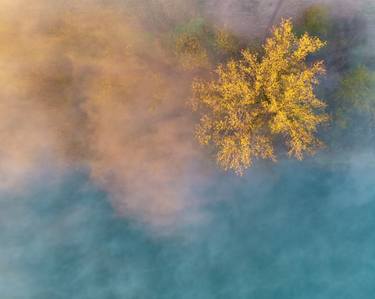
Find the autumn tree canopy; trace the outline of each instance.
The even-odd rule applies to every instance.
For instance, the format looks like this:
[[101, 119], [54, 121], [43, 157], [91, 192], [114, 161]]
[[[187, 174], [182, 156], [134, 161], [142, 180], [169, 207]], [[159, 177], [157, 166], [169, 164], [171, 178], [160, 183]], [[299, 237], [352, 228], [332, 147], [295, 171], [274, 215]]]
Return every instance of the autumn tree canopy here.
[[216, 77], [212, 80], [197, 79], [193, 84], [193, 108], [201, 113], [201, 118], [196, 132], [199, 142], [204, 145], [211, 145], [215, 150], [217, 163], [226, 170], [233, 170], [238, 174], [242, 174], [245, 169], [250, 167], [254, 158], [277, 160], [276, 146], [281, 139], [286, 147], [289, 155], [301, 160], [305, 153], [312, 154], [323, 145], [316, 135], [317, 127], [329, 118], [324, 111], [325, 103], [314, 94], [314, 86], [318, 84], [318, 76], [326, 71], [322, 61], [307, 63], [308, 56], [323, 47], [326, 43], [315, 37], [311, 37], [306, 33], [299, 38], [293, 33], [293, 26], [291, 20], [283, 20], [279, 26], [273, 29], [272, 36], [265, 41], [262, 53], [252, 53], [248, 50], [243, 50], [241, 59], [229, 61], [226, 65], [220, 65], [216, 70]]
[[358, 66], [343, 76], [336, 97], [336, 117], [341, 120], [341, 125], [345, 126], [343, 122], [345, 122], [351, 112], [357, 112], [370, 115], [371, 119], [375, 119], [375, 96], [374, 92], [375, 80], [375, 73], [364, 66]]
[[177, 59], [178, 64], [185, 70], [209, 69], [218, 61], [225, 61], [229, 57], [239, 51], [239, 41], [231, 32], [224, 28], [212, 26], [206, 22], [201, 18], [194, 18], [185, 23], [183, 23], [176, 27], [172, 35], [174, 54]]

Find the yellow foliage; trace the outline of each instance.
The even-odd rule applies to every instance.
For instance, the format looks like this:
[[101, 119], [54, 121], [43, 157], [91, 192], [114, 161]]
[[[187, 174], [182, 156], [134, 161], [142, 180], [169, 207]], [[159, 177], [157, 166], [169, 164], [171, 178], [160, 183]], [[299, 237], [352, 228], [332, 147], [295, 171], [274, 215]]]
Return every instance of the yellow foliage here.
[[188, 70], [193, 69], [197, 67], [206, 67], [209, 65], [209, 61], [208, 54], [206, 50], [203, 46], [200, 40], [197, 36], [188, 34], [183, 34], [177, 38], [176, 43], [176, 53], [179, 58], [181, 64], [183, 68]]
[[272, 36], [266, 40], [262, 57], [247, 50], [243, 50], [242, 59], [229, 61], [225, 66], [219, 66], [216, 70], [217, 79], [211, 81], [197, 80], [193, 83], [194, 98], [193, 103], [193, 108], [198, 109], [203, 113], [196, 132], [198, 140], [205, 145], [213, 145], [216, 151], [217, 163], [226, 170], [232, 170], [241, 175], [246, 168], [250, 167], [254, 158], [276, 160], [276, 141], [281, 139], [287, 148], [289, 155], [302, 160], [304, 153], [313, 154], [322, 144], [315, 135], [318, 126], [329, 119], [323, 111], [326, 105], [314, 95], [314, 86], [318, 84], [317, 76], [325, 72], [322, 60], [315, 62], [310, 65], [306, 63], [307, 56], [323, 47], [326, 43], [305, 33], [300, 39], [293, 34], [293, 26], [291, 20], [283, 20], [279, 27], [274, 28]]
[[224, 29], [219, 29], [215, 34], [215, 43], [218, 50], [223, 52], [226, 53], [232, 54], [236, 52], [237, 51], [239, 46], [238, 42], [232, 34], [228, 31]]

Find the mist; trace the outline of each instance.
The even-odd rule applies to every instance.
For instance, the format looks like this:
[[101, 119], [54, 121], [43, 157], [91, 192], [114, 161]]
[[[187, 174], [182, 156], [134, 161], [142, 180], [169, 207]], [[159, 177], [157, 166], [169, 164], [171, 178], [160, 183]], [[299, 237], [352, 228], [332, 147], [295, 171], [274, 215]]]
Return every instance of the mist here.
[[0, 245], [0, 294], [7, 298], [337, 298], [369, 298], [374, 292], [374, 244], [371, 233], [374, 229], [375, 161], [371, 116], [359, 113], [347, 129], [336, 128], [334, 123], [319, 132], [327, 145], [323, 151], [303, 161], [292, 161], [285, 156], [275, 164], [258, 160], [243, 177], [221, 171], [215, 163], [212, 153], [199, 145], [194, 136], [197, 117], [190, 109], [191, 81], [198, 75], [207, 76], [217, 62], [213, 59], [202, 69], [187, 69], [180, 65], [175, 51], [168, 49], [177, 27], [197, 19], [204, 19], [210, 27], [227, 30], [245, 44], [262, 40], [282, 18], [292, 17], [298, 23], [304, 10], [312, 4], [325, 3], [336, 23], [332, 34], [351, 32], [358, 29], [359, 43], [355, 38], [350, 46], [333, 44], [327, 51], [345, 53], [345, 62], [327, 59], [327, 73], [319, 92], [329, 100], [344, 74], [356, 65], [365, 65], [373, 71], [374, 9], [372, 1], [331, 0], [277, 1], [235, 1], [125, 0], [46, 1], [2, 0], [0, 4], [0, 83]]

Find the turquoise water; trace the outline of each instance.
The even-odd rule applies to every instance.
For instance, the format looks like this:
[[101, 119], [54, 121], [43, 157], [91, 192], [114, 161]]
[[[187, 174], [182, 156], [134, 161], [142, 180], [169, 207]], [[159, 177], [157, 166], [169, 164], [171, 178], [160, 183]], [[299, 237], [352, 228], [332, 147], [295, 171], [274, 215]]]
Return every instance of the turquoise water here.
[[97, 299], [131, 298], [164, 299], [195, 298], [199, 299], [230, 298], [372, 298], [375, 293], [375, 191], [374, 182], [375, 167], [364, 160], [348, 164], [321, 167], [315, 162], [298, 163], [283, 162], [273, 167], [254, 169], [246, 178], [221, 177], [206, 191], [213, 200], [204, 208], [211, 217], [207, 222], [171, 236], [159, 236], [115, 215], [105, 195], [89, 183], [83, 174], [70, 175], [60, 183], [35, 185], [32, 192], [16, 198], [2, 197], [0, 203], [0, 290], [1, 298], [32, 298], [43, 299], [58, 298]]

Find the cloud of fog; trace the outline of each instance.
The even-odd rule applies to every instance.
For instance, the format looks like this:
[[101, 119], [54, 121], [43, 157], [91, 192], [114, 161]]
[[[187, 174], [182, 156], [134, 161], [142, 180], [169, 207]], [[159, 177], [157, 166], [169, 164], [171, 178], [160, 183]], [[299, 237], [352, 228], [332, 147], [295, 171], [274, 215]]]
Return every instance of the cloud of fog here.
[[[194, 222], [203, 217], [199, 207], [206, 201], [200, 194], [200, 188], [211, 171], [210, 166], [203, 161], [201, 153], [193, 138], [194, 120], [186, 105], [189, 94], [191, 74], [181, 74], [175, 64], [175, 60], [164, 51], [160, 41], [167, 36], [177, 23], [192, 16], [202, 15], [211, 19], [214, 23], [227, 26], [240, 34], [253, 37], [264, 33], [279, 1], [179, 1], [175, 0], [143, 1], [110, 1], [106, 3], [99, 1], [53, 1], [39, 0], [30, 5], [23, 0], [3, 0], [0, 9], [0, 37], [3, 42], [0, 47], [0, 80], [2, 84], [0, 110], [0, 190], [27, 190], [27, 186], [42, 169], [48, 167], [59, 173], [68, 168], [88, 167], [92, 180], [109, 193], [114, 207], [119, 214], [134, 218], [153, 227], [167, 230], [177, 224]], [[294, 16], [313, 1], [290, 1], [284, 0], [275, 20], [283, 16]], [[333, 10], [336, 14], [351, 11], [360, 4], [356, 1], [345, 0], [345, 5], [339, 5], [338, 1], [320, 1], [341, 8]]]
[[[216, 183], [210, 195], [228, 200], [210, 204], [213, 216], [209, 225], [200, 225], [198, 231], [188, 231], [189, 239], [179, 235], [175, 238], [153, 238], [144, 231], [113, 215], [111, 208], [101, 192], [87, 182], [85, 177], [70, 175], [60, 187], [46, 185], [26, 196], [17, 198], [17, 205], [11, 198], [0, 200], [0, 236], [2, 245], [0, 249], [1, 293], [6, 297], [39, 299], [56, 298], [80, 298], [89, 299], [142, 297], [215, 299], [221, 296], [232, 299], [245, 299], [254, 297], [271, 298], [282, 296], [295, 299], [309, 297], [325, 299], [330, 298], [355, 297], [368, 298], [373, 294], [374, 258], [375, 243], [373, 238], [375, 202], [365, 200], [375, 192], [374, 184], [369, 181], [374, 178], [375, 168], [364, 163], [348, 174], [346, 165], [343, 172], [340, 168], [318, 167], [312, 162], [283, 161], [266, 170], [258, 166], [251, 175], [242, 178], [224, 179]], [[352, 177], [358, 178], [365, 174], [368, 179], [359, 189]], [[355, 202], [362, 197], [365, 201], [359, 204]]]
[[[167, 59], [153, 33], [145, 30], [145, 20], [127, 10], [127, 6], [116, 3], [104, 4], [94, 1], [57, 3], [53, 5], [47, 1], [39, 0], [30, 8], [24, 1], [4, 2], [1, 13], [4, 17], [1, 26], [0, 37], [4, 42], [0, 50], [2, 93], [0, 107], [0, 137], [2, 144], [0, 161], [1, 189], [21, 189], [22, 182], [28, 180], [44, 166], [48, 157], [66, 167], [88, 167], [91, 172], [91, 178], [108, 192], [118, 213], [135, 218], [153, 227], [167, 229], [180, 223], [194, 222], [201, 217], [198, 211], [199, 196], [196, 190], [205, 171], [193, 138], [194, 123], [186, 103], [189, 95], [190, 79], [181, 75]], [[164, 11], [168, 11], [169, 7], [159, 6]]]
[[295, 19], [299, 18], [302, 11], [307, 7], [314, 4], [324, 4], [331, 8], [332, 14], [336, 16], [351, 15], [360, 9], [364, 5], [366, 0], [280, 0], [215, 0], [204, 1], [205, 13], [214, 22], [225, 26], [242, 36], [249, 38], [257, 37], [262, 39], [269, 31], [271, 26], [279, 23], [280, 19], [291, 17]]
[[[0, 44], [0, 194], [0, 293], [7, 298], [187, 298], [338, 298], [370, 298], [373, 294], [374, 211], [374, 181], [375, 173], [373, 149], [363, 149], [361, 154], [329, 155], [326, 160], [285, 161], [271, 167], [257, 165], [243, 178], [226, 177], [212, 178], [209, 162], [204, 162], [192, 136], [193, 120], [185, 105], [190, 78], [177, 72], [153, 35], [170, 22], [146, 21], [152, 12], [141, 9], [140, 1], [127, 1], [124, 7], [115, 2], [104, 5], [93, 1], [48, 1], [2, 0], [0, 7], [0, 39], [4, 42]], [[107, 196], [118, 214], [135, 219], [160, 232], [168, 232], [176, 226], [204, 220], [206, 208], [211, 213], [210, 224], [200, 226], [199, 233], [193, 241], [168, 239], [158, 242], [114, 215], [106, 201]], [[264, 27], [267, 22], [259, 22], [262, 11], [268, 16], [272, 13], [263, 6], [268, 2], [259, 1], [259, 16], [255, 19], [223, 12], [239, 11], [241, 1], [207, 1], [206, 14], [247, 34], [247, 28]], [[183, 19], [186, 15], [177, 16], [173, 10], [189, 9], [188, 1], [148, 1], [162, 15]], [[73, 173], [76, 167], [89, 169], [90, 184]], [[58, 186], [50, 184], [52, 172], [64, 182]], [[372, 38], [360, 52], [370, 53]], [[283, 5], [281, 15], [291, 7]], [[347, 7], [337, 0], [337, 8]], [[302, 2], [288, 1], [291, 6]], [[374, 33], [369, 26], [368, 36]], [[129, 6], [137, 13], [129, 13]]]
[[18, 192], [24, 191], [32, 180], [35, 175], [41, 174], [40, 169], [42, 165], [46, 168], [48, 161], [52, 161], [56, 158], [55, 154], [59, 151], [58, 137], [54, 128], [55, 121], [51, 121], [54, 117], [36, 97], [33, 72], [41, 65], [40, 60], [47, 58], [43, 55], [48, 52], [50, 45], [46, 39], [43, 44], [36, 41], [40, 36], [31, 35], [35, 22], [32, 17], [26, 26], [19, 18], [26, 17], [17, 10], [20, 3], [9, 1], [3, 1], [0, 8], [1, 24], [0, 37], [2, 41], [0, 49], [0, 63], [1, 67], [0, 78], [1, 85], [0, 94], [1, 99], [0, 104], [0, 190]]

